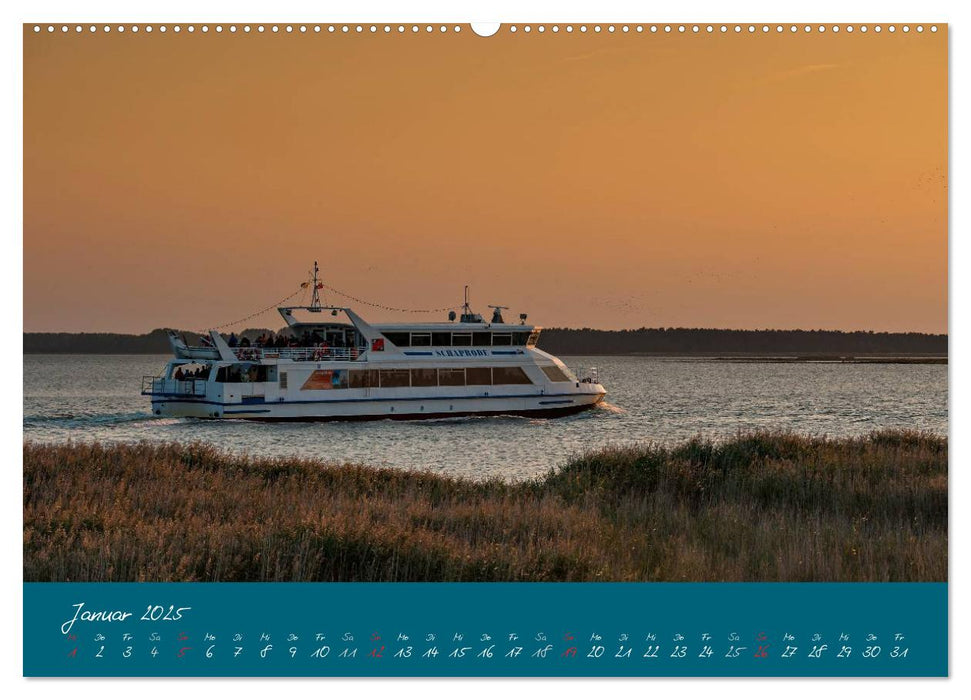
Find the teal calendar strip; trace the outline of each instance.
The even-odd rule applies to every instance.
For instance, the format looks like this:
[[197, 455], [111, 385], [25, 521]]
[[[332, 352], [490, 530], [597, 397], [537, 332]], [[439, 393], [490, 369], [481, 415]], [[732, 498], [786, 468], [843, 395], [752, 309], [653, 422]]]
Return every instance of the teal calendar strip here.
[[24, 676], [558, 676], [947, 676], [947, 584], [691, 584], [646, 583], [560, 584], [360, 584], [136, 583], [114, 584], [29, 583], [24, 585]]

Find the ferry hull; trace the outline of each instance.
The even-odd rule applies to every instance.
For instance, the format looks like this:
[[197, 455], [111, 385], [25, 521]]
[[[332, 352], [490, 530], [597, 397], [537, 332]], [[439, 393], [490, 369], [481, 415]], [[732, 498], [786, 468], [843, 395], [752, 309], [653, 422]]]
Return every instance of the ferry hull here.
[[363, 405], [340, 401], [314, 402], [308, 404], [290, 403], [270, 403], [251, 405], [223, 405], [203, 400], [168, 400], [152, 401], [153, 413], [161, 417], [192, 417], [206, 419], [231, 419], [270, 422], [304, 422], [398, 420], [428, 420], [478, 416], [516, 416], [550, 418], [569, 416], [592, 408], [603, 401], [606, 392], [592, 391], [561, 396], [535, 396], [524, 399], [503, 397], [444, 400], [370, 401]]

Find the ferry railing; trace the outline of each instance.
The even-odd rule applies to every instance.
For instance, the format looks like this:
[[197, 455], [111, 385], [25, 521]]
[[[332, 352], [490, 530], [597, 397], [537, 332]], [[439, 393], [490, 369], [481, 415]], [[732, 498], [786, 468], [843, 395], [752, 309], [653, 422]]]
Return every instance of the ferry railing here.
[[287, 359], [295, 361], [356, 361], [364, 353], [362, 349], [354, 347], [349, 348], [339, 347], [284, 347], [280, 348], [264, 347], [250, 347], [248, 348], [233, 348], [233, 351], [239, 361], [259, 361], [263, 359]]
[[163, 377], [147, 375], [142, 377], [141, 395], [169, 395], [192, 396], [206, 396], [206, 379], [167, 379]]
[[574, 370], [574, 373], [579, 383], [601, 384], [599, 370], [597, 367], [579, 367]]

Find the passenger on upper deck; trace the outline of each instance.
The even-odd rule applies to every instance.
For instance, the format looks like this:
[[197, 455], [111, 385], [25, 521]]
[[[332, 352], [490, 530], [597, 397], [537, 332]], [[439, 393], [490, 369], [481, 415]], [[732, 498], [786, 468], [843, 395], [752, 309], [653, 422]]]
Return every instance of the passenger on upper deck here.
[[232, 331], [228, 340], [228, 345], [232, 348], [237, 347], [238, 343], [238, 339], [235, 333]]

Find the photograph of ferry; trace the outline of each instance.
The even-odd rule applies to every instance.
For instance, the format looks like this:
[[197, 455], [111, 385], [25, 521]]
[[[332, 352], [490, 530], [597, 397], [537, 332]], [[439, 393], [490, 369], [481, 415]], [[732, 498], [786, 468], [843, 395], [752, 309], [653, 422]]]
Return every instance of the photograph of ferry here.
[[464, 25], [181, 24], [23, 27], [23, 577], [26, 582], [941, 582], [948, 578], [948, 28], [943, 24], [903, 30], [765, 25], [688, 30], [641, 24], [504, 25], [487, 37]]
[[[501, 313], [505, 307], [495, 306], [490, 322], [472, 311], [467, 296], [459, 318], [450, 310], [448, 323], [370, 325], [350, 308], [321, 306], [319, 295], [318, 266], [315, 261], [310, 283], [313, 293], [310, 306], [278, 308], [286, 324], [287, 346], [274, 348], [258, 341], [248, 347], [233, 347], [215, 330], [210, 332], [209, 346], [191, 347], [173, 333], [170, 337], [176, 359], [169, 362], [161, 376], [144, 377], [142, 393], [151, 397], [153, 414], [168, 417], [227, 418], [273, 421], [411, 419], [475, 416], [506, 416], [561, 417], [591, 408], [602, 401], [605, 395], [594, 367], [577, 377], [563, 362], [536, 347], [541, 329], [527, 325], [524, 313], [519, 324], [506, 324]], [[293, 314], [299, 310], [309, 314], [346, 315], [349, 323], [298, 322]]]

